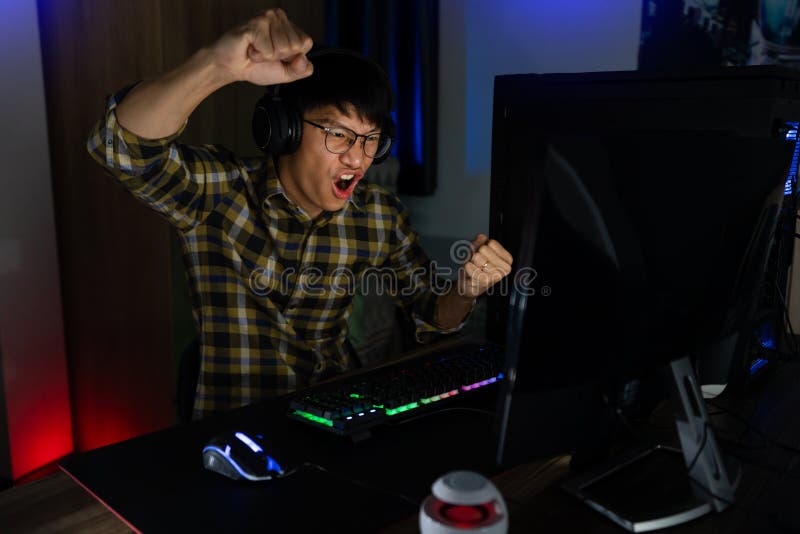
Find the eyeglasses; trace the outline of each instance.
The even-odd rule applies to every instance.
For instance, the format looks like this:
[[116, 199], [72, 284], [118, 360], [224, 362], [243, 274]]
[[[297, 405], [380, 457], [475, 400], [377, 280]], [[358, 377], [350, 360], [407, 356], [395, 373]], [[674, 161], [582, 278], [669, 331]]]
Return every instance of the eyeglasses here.
[[303, 119], [304, 122], [322, 130], [325, 132], [325, 146], [328, 151], [335, 154], [342, 154], [348, 151], [353, 145], [359, 137], [363, 138], [362, 143], [362, 148], [363, 152], [367, 157], [376, 158], [384, 156], [391, 146], [391, 138], [381, 133], [362, 135], [344, 127], [328, 127]]

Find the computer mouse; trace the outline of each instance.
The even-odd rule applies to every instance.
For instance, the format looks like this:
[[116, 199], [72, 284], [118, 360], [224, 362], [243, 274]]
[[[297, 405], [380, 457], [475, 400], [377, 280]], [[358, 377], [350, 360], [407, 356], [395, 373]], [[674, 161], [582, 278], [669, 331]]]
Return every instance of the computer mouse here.
[[237, 431], [218, 435], [211, 439], [203, 449], [203, 463], [205, 468], [235, 480], [244, 479], [254, 481], [270, 480], [284, 474], [284, 468], [267, 452], [268, 448], [262, 435]]

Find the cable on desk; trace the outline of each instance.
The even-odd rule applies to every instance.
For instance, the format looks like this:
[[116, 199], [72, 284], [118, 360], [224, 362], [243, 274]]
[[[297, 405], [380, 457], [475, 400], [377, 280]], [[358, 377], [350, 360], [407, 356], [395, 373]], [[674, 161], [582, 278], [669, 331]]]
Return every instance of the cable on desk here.
[[[689, 464], [687, 468], [687, 475], [690, 481], [696, 485], [707, 494], [733, 508], [767, 521], [779, 531], [782, 532], [797, 534], [797, 529], [791, 525], [787, 525], [774, 515], [765, 514], [756, 509], [742, 505], [736, 501], [730, 500], [715, 494], [703, 484], [691, 477], [691, 471], [697, 462], [708, 442], [709, 428], [709, 422], [705, 422], [703, 429], [703, 433], [698, 450]], [[774, 470], [777, 474], [786, 475], [786, 471], [773, 466], [768, 466], [763, 464], [753, 463], [754, 467], [760, 467], [765, 469]], [[628, 423], [628, 427], [631, 432], [635, 433], [634, 429], [623, 415], [619, 414], [624, 421], [623, 424]], [[731, 413], [722, 407], [721, 411], [715, 412], [712, 415], [719, 415], [723, 413]], [[738, 456], [727, 451], [724, 452], [745, 462], [746, 460]]]
[[779, 475], [795, 479], [800, 478], [800, 474], [796, 469], [790, 468], [788, 469], [765, 463], [760, 462], [747, 457], [732, 451], [726, 449], [725, 454], [734, 458], [753, 467]]
[[746, 418], [710, 400], [706, 399], [706, 402], [721, 411], [743, 424], [747, 429], [754, 432], [765, 440], [765, 441], [774, 446], [785, 450], [794, 454], [800, 454], [800, 448], [794, 447], [781, 442], [770, 437], [763, 431], [753, 424], [749, 422]]
[[720, 430], [721, 429], [712, 426], [715, 431], [715, 437], [720, 443], [725, 445], [727, 451], [728, 447], [732, 449], [735, 448], [741, 451], [763, 451], [768, 448], [768, 444], [765, 440], [762, 444], [750, 446], [742, 444], [739, 440], [734, 440], [725, 436]]
[[693, 468], [698, 460], [704, 449], [708, 441], [708, 436], [709, 424], [707, 420], [703, 427], [703, 433], [699, 447], [694, 457], [690, 463], [687, 468], [687, 473], [690, 474]]
[[[742, 505], [736, 501], [730, 500], [715, 494], [703, 484], [691, 477], [691, 472], [707, 444], [710, 425], [708, 421], [704, 424], [701, 443], [697, 452], [687, 467], [687, 475], [690, 481], [712, 497], [726, 504], [730, 507], [767, 521], [780, 532], [792, 533], [797, 534], [798, 529], [792, 525], [787, 525], [774, 515], [765, 514], [756, 509]], [[798, 450], [780, 443], [774, 442], [759, 429], [747, 422], [744, 418], [705, 398], [707, 403], [715, 407], [718, 411], [708, 413], [709, 417], [723, 414], [727, 414], [735, 417], [761, 435], [766, 441], [785, 448], [793, 452]], [[726, 450], [724, 452], [756, 467], [772, 471], [777, 474], [786, 476], [794, 471], [792, 470], [786, 471], [776, 467], [756, 462], [750, 462]], [[620, 410], [614, 410], [623, 424], [637, 439], [644, 439]]]
[[[745, 506], [733, 500], [727, 499], [718, 495], [713, 492], [703, 484], [691, 476], [691, 471], [706, 445], [708, 440], [709, 423], [706, 421], [700, 447], [692, 461], [687, 468], [687, 473], [690, 481], [711, 497], [728, 505], [729, 507], [743, 511], [753, 516], [765, 520], [782, 532], [792, 532], [796, 533], [796, 529], [782, 523], [778, 518], [773, 515], [764, 514], [754, 508]], [[727, 411], [732, 415], [736, 415], [706, 398], [707, 403], [722, 411]], [[739, 416], [742, 421], [749, 425], [743, 417]], [[758, 432], [767, 439], [765, 435], [759, 430]], [[727, 455], [732, 453], [726, 451]], [[715, 413], [717, 416], [720, 412]]]

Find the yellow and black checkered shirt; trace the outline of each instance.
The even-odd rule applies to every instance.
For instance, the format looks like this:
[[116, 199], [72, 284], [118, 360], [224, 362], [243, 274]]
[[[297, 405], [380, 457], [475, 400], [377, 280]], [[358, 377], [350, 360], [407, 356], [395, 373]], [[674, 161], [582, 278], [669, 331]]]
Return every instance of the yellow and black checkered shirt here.
[[361, 180], [343, 210], [323, 213], [313, 220], [285, 196], [272, 161], [267, 158], [240, 158], [217, 145], [189, 146], [175, 142], [180, 132], [161, 140], [146, 140], [119, 126], [114, 109], [125, 93], [109, 97], [105, 115], [92, 130], [87, 145], [90, 154], [136, 197], [168, 219], [179, 231], [201, 339], [201, 368], [195, 400], [194, 417], [247, 404], [305, 386], [324, 374], [344, 371], [353, 366], [346, 341], [348, 320], [353, 293], [364, 277], [376, 277], [414, 319], [418, 342], [428, 342], [439, 334], [456, 331], [436, 328], [434, 314], [438, 279], [430, 277], [433, 270], [408, 219], [408, 211], [396, 196]]

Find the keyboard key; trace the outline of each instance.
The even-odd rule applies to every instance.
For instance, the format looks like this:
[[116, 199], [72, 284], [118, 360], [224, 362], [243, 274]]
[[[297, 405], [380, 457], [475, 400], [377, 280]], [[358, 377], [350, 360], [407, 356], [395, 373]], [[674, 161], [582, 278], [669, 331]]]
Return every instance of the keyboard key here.
[[[437, 410], [448, 404], [447, 399], [459, 392], [468, 392], [491, 383], [491, 379], [497, 376], [502, 365], [502, 349], [494, 346], [480, 346], [439, 354], [428, 354], [416, 359], [374, 370], [351, 380], [345, 379], [322, 386], [291, 400], [288, 416], [294, 419], [341, 435], [345, 435], [371, 427], [389, 419], [396, 421], [407, 416], [414, 416], [424, 410]], [[461, 386], [470, 386], [469, 390], [461, 390]]]

